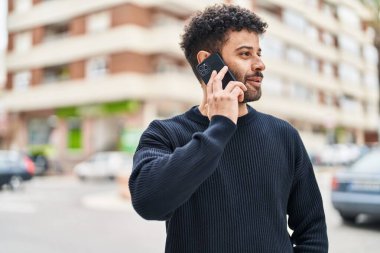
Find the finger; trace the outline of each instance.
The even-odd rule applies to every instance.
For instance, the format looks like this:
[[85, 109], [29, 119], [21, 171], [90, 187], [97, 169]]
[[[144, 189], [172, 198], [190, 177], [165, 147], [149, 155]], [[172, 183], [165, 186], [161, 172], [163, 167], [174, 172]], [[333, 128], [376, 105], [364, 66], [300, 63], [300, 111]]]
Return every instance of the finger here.
[[217, 73], [215, 70], [214, 71], [213, 70], [209, 80], [207, 84], [207, 94], [212, 94], [213, 90], [213, 81]]
[[237, 86], [243, 90], [243, 91], [247, 91], [247, 87], [241, 82], [235, 81], [230, 81], [226, 87], [225, 90], [229, 92], [233, 92], [231, 91]]
[[245, 92], [241, 91], [238, 97], [238, 101], [240, 102], [244, 102], [244, 93]]
[[242, 93], [244, 96], [244, 93], [242, 89], [240, 87], [236, 86], [234, 86], [236, 87], [232, 90], [231, 95], [234, 97], [238, 98]]
[[224, 66], [215, 77], [213, 83], [213, 92], [215, 92], [219, 91], [223, 89], [222, 85], [222, 81], [224, 77], [228, 70], [228, 67], [226, 66]]

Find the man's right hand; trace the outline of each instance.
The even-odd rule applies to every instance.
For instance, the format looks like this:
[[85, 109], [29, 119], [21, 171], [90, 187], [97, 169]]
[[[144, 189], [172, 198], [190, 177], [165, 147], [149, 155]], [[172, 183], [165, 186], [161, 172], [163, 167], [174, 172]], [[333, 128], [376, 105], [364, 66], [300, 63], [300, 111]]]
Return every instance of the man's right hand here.
[[232, 120], [236, 125], [239, 111], [239, 102], [244, 102], [244, 93], [247, 89], [242, 82], [234, 81], [230, 81], [224, 90], [222, 87], [222, 82], [223, 78], [228, 71], [228, 67], [224, 66], [219, 72], [213, 71], [209, 81], [207, 85], [207, 115], [210, 120], [215, 115], [221, 115], [226, 117]]

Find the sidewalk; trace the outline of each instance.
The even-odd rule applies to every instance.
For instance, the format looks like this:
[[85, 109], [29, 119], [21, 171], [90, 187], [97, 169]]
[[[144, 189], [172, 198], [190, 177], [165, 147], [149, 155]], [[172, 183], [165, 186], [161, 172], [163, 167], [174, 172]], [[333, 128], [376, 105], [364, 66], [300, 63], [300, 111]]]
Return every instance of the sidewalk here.
[[88, 195], [82, 198], [82, 204], [88, 208], [93, 209], [111, 211], [122, 211], [135, 212], [129, 199], [123, 198], [118, 191], [111, 191], [109, 192], [104, 192]]

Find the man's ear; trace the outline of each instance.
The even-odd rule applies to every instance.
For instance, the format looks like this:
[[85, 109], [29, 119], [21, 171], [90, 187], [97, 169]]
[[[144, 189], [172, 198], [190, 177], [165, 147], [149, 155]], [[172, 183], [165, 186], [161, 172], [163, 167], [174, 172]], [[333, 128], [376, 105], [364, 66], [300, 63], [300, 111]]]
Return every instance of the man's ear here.
[[211, 55], [212, 54], [206, 51], [202, 50], [197, 53], [197, 58], [198, 64], [205, 60], [205, 59]]

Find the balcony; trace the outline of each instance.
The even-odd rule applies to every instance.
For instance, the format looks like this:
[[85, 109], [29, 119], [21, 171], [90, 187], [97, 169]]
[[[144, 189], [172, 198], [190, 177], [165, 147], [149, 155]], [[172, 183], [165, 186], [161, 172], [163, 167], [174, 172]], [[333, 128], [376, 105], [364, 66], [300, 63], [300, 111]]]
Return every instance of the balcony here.
[[63, 81], [58, 83], [51, 83], [48, 85], [35, 86], [24, 92], [19, 92], [15, 91], [3, 93], [2, 102], [6, 111], [26, 111], [39, 110], [69, 106], [90, 104], [94, 103], [115, 101], [127, 99], [148, 100], [154, 100], [158, 98], [163, 100], [193, 103], [199, 103], [202, 97], [202, 92], [195, 77], [191, 74], [179, 73], [164, 73], [148, 75], [125, 73], [123, 74], [111, 75], [88, 80]]
[[33, 27], [41, 26], [71, 19], [88, 13], [92, 13], [127, 3], [150, 7], [156, 7], [180, 14], [181, 15], [189, 15], [198, 9], [200, 9], [206, 6], [220, 1], [215, 0], [199, 1], [187, 1], [165, 0], [106, 0], [108, 1], [100, 0], [61, 0], [59, 1], [52, 1], [38, 4], [28, 11], [24, 13], [11, 13], [8, 18], [8, 28], [9, 32], [16, 32], [29, 29]]
[[67, 38], [39, 45], [24, 53], [12, 53], [7, 55], [7, 69], [10, 71], [35, 68], [36, 66], [43, 67], [63, 64], [83, 59], [90, 58], [95, 55], [104, 55], [124, 51], [131, 51], [144, 54], [150, 54], [161, 53], [171, 55], [178, 58], [182, 58], [183, 54], [179, 45], [179, 35], [182, 31], [180, 26], [176, 25], [161, 26], [148, 29], [139, 26], [131, 25], [125, 25], [109, 30], [105, 32], [74, 37]]
[[[316, 74], [311, 71], [306, 67], [293, 64], [283, 60], [269, 59], [265, 59], [266, 68], [265, 72], [272, 73], [285, 77], [290, 80], [294, 80], [298, 81], [308, 87], [316, 88], [336, 95], [340, 95], [341, 93], [340, 83], [337, 79], [333, 78], [324, 77], [324, 76], [320, 74]], [[265, 80], [264, 83], [265, 86]]]
[[335, 47], [323, 45], [322, 43], [316, 41], [309, 38], [305, 35], [281, 23], [282, 22], [269, 14], [264, 12], [260, 12], [260, 16], [267, 22], [270, 24], [268, 29], [268, 33], [270, 33], [284, 41], [318, 58], [322, 58], [334, 63], [337, 63], [339, 59], [339, 51]]

